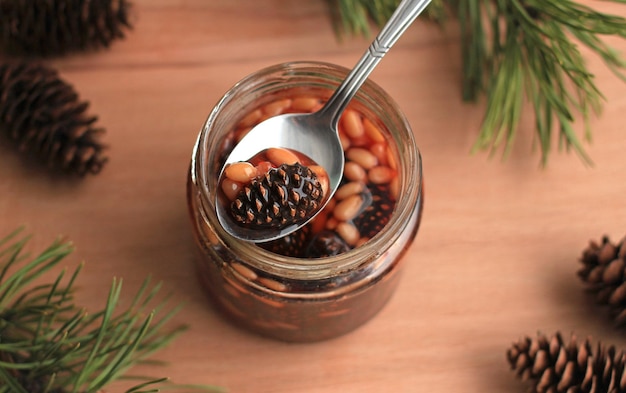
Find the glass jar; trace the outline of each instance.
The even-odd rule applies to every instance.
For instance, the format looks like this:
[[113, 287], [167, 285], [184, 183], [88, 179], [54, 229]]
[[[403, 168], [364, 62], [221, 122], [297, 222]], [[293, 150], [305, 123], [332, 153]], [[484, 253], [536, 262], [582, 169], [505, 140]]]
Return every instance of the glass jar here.
[[372, 318], [390, 299], [398, 283], [402, 266], [401, 259], [417, 233], [422, 211], [422, 172], [421, 159], [409, 124], [395, 103], [380, 87], [369, 80], [362, 86], [350, 104], [366, 118], [377, 124], [388, 145], [388, 152], [396, 163], [396, 202], [388, 222], [376, 235], [348, 251], [333, 256], [318, 258], [287, 257], [267, 250], [255, 244], [235, 239], [222, 229], [216, 215], [216, 196], [219, 188], [218, 177], [226, 156], [236, 142], [233, 131], [238, 124], [264, 105], [285, 97], [314, 96], [323, 101], [329, 97], [346, 75], [349, 70], [332, 64], [313, 62], [293, 62], [273, 66], [256, 72], [237, 83], [224, 95], [211, 112], [202, 129], [193, 150], [188, 183], [188, 207], [200, 256], [196, 259], [200, 281], [218, 308], [239, 325], [266, 336], [286, 341], [301, 342], [329, 339], [351, 331]]

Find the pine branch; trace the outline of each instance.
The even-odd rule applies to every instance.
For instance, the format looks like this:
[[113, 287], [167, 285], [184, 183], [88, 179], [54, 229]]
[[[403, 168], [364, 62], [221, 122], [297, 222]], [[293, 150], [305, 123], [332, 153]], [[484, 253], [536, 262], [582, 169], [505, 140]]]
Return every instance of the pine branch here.
[[477, 57], [480, 62], [478, 67], [465, 67], [464, 80], [473, 82], [465, 85], [464, 98], [474, 100], [483, 91], [487, 97], [487, 109], [475, 149], [496, 149], [504, 144], [505, 155], [511, 148], [525, 104], [530, 101], [535, 117], [536, 139], [542, 154], [542, 164], [546, 165], [552, 146], [554, 129], [558, 131], [559, 149], [574, 150], [585, 163], [591, 163], [575, 130], [576, 113], [581, 115], [585, 130], [584, 141], [591, 142], [590, 117], [601, 112], [603, 96], [595, 84], [593, 75], [588, 69], [578, 44], [582, 43], [601, 56], [608, 66], [621, 76], [625, 63], [597, 37], [601, 34], [612, 34], [622, 36], [626, 33], [626, 19], [597, 12], [569, 0], [512, 0], [475, 4], [478, 8], [470, 10], [470, 2], [459, 2], [459, 16], [468, 15], [474, 26], [481, 25], [486, 18], [490, 21], [480, 29], [485, 32], [485, 37], [473, 39], [467, 26], [463, 30], [465, 47], [472, 48], [465, 53], [464, 64], [471, 64]]
[[[619, 78], [625, 79], [626, 64], [617, 51], [603, 42], [601, 37], [609, 35], [626, 38], [626, 18], [599, 12], [571, 0], [434, 0], [427, 10], [438, 21], [446, 20], [445, 15], [451, 15], [458, 21], [461, 33], [461, 45], [463, 65], [462, 95], [465, 100], [474, 101], [485, 95], [487, 106], [480, 132], [472, 151], [490, 150], [492, 154], [503, 148], [505, 158], [515, 140], [524, 111], [529, 108], [534, 112], [536, 145], [540, 148], [542, 165], [546, 165], [556, 138], [559, 150], [574, 150], [586, 164], [592, 164], [582, 145], [591, 141], [590, 117], [600, 113], [604, 97], [596, 85], [579, 46], [584, 46], [600, 57]], [[398, 1], [392, 0], [374, 0], [370, 2], [355, 0], [337, 0], [345, 31], [367, 35], [367, 21], [382, 24], [389, 16]], [[582, 140], [577, 134], [577, 117], [582, 120], [584, 132]], [[625, 0], [609, 0], [624, 4]]]
[[[382, 26], [390, 17], [401, 0], [329, 0], [334, 21], [340, 32], [343, 32], [356, 35], [363, 35], [367, 36], [371, 34], [371, 24]], [[443, 0], [432, 0], [431, 3], [423, 14], [432, 20], [440, 22], [444, 20], [446, 16]]]
[[[49, 272], [74, 250], [70, 243], [58, 240], [36, 257], [32, 258], [23, 252], [29, 238], [21, 238], [19, 230], [0, 240], [0, 393], [96, 393], [114, 380], [134, 377], [126, 375], [130, 368], [147, 360], [150, 355], [167, 345], [185, 330], [184, 326], [170, 329], [166, 327], [180, 307], [168, 307], [167, 300], [161, 300], [156, 307], [151, 307], [159, 292], [160, 285], [152, 285], [148, 278], [137, 293], [129, 307], [120, 311], [118, 307], [122, 291], [122, 280], [114, 280], [104, 309], [91, 315], [74, 304], [74, 284], [82, 266], [77, 267], [66, 281], [66, 270], [61, 271], [53, 282], [39, 284]], [[156, 392], [161, 388], [173, 387], [197, 391], [218, 391], [215, 387], [168, 384], [166, 379], [135, 378], [143, 381], [126, 391], [134, 393]]]

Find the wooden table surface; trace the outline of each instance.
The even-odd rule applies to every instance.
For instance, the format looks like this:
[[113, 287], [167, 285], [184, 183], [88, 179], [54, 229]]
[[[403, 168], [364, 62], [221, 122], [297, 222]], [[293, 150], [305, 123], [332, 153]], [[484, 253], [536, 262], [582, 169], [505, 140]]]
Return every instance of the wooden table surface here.
[[[523, 392], [527, 386], [516, 380], [505, 359], [506, 350], [519, 336], [563, 331], [626, 347], [626, 335], [614, 329], [606, 315], [589, 298], [576, 275], [580, 256], [588, 241], [606, 234], [616, 241], [626, 234], [626, 142], [622, 119], [626, 110], [626, 85], [613, 76], [590, 51], [584, 51], [607, 102], [602, 116], [593, 120], [594, 142], [586, 147], [595, 164], [588, 168], [573, 154], [553, 152], [547, 169], [540, 169], [538, 151], [532, 152], [532, 117], [529, 111], [511, 155], [505, 162], [486, 153], [470, 154], [483, 113], [483, 107], [461, 102], [459, 40], [453, 27], [444, 32], [421, 21], [412, 26], [374, 72], [373, 79], [394, 97], [411, 122], [423, 159], [427, 192], [421, 229], [406, 257], [406, 271], [394, 298], [378, 316], [357, 331], [333, 340], [312, 344], [288, 344], [259, 337], [232, 326], [210, 307], [197, 281], [193, 267], [194, 245], [186, 211], [185, 182], [192, 146], [200, 128], [216, 100], [240, 78], [262, 67], [290, 60], [321, 60], [352, 67], [369, 41], [362, 38], [335, 39], [325, 1], [235, 0], [135, 0], [135, 28], [109, 50], [50, 61], [91, 105], [90, 112], [99, 116], [99, 124], [107, 129], [110, 161], [101, 174], [72, 183], [24, 162], [11, 148], [1, 147], [0, 182], [0, 232], [7, 233], [22, 224], [35, 236], [29, 248], [38, 252], [60, 234], [72, 239], [77, 248], [65, 264], [87, 263], [79, 279], [78, 301], [90, 308], [101, 307], [114, 276], [124, 278], [124, 295], [129, 299], [147, 275], [164, 282], [164, 289], [186, 304], [174, 323], [190, 323], [191, 329], [154, 358], [170, 361], [168, 367], [153, 366], [144, 373], [170, 377], [176, 382], [216, 384], [234, 392]], [[596, 9], [626, 15], [624, 6], [588, 0]], [[625, 51], [626, 42], [610, 38], [610, 44]]]

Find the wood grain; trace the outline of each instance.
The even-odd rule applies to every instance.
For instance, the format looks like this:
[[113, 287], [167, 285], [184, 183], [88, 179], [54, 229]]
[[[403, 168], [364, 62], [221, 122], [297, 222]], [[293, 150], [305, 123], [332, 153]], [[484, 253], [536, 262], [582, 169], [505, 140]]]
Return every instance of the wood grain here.
[[[170, 361], [169, 367], [150, 367], [142, 373], [169, 377], [178, 382], [216, 384], [234, 392], [484, 392], [501, 393], [526, 391], [508, 370], [504, 355], [511, 342], [522, 335], [562, 330], [626, 347], [626, 339], [585, 295], [575, 274], [580, 255], [588, 240], [607, 234], [617, 240], [626, 233], [626, 138], [622, 128], [626, 105], [626, 87], [586, 50], [590, 67], [606, 99], [604, 113], [593, 121], [594, 141], [586, 147], [595, 164], [588, 168], [573, 154], [553, 152], [548, 168], [539, 168], [539, 153], [532, 151], [532, 117], [528, 112], [512, 153], [506, 162], [485, 153], [469, 154], [483, 114], [481, 106], [461, 102], [459, 40], [453, 27], [443, 32], [421, 21], [410, 28], [371, 77], [394, 97], [411, 122], [423, 157], [426, 183], [425, 212], [418, 237], [406, 257], [406, 271], [396, 295], [379, 316], [353, 333], [330, 341], [306, 345], [290, 345], [254, 336], [231, 326], [210, 307], [196, 280], [192, 264], [194, 248], [185, 203], [186, 172], [196, 134], [215, 102], [237, 80], [261, 67], [289, 60], [321, 60], [352, 67], [368, 43], [360, 37], [337, 40], [329, 20], [325, 1], [237, 0], [135, 0], [135, 27], [124, 41], [116, 42], [110, 50], [50, 61], [79, 92], [107, 130], [106, 141], [110, 146], [110, 163], [100, 175], [75, 182], [52, 177], [5, 147], [0, 147], [0, 232], [6, 233], [23, 223], [35, 236], [30, 247], [38, 251], [60, 234], [73, 240], [78, 249], [66, 262], [71, 265], [86, 260], [78, 299], [89, 308], [101, 307], [113, 277], [123, 277], [127, 298], [149, 274], [187, 305], [175, 322], [190, 324], [191, 330], [156, 357]], [[626, 15], [625, 7], [605, 2], [586, 2], [603, 11]], [[626, 42], [611, 38], [607, 41], [622, 51]]]

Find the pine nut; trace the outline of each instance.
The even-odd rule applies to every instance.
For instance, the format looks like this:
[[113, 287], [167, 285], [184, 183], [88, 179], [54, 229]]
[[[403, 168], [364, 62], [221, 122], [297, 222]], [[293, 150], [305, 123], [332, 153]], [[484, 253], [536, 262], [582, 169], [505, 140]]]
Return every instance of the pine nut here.
[[387, 158], [388, 166], [394, 170], [398, 170], [396, 157], [391, 149], [391, 148], [388, 147], [387, 150]]
[[355, 162], [365, 169], [369, 169], [374, 167], [378, 164], [378, 160], [376, 156], [367, 149], [355, 147], [350, 149], [346, 152], [346, 158], [350, 160]]
[[333, 215], [337, 220], [342, 221], [349, 221], [353, 219], [359, 212], [363, 204], [363, 199], [360, 194], [354, 194], [339, 202], [333, 211]]
[[277, 299], [274, 299], [258, 294], [255, 293], [254, 296], [255, 299], [271, 307], [276, 308], [281, 308], [285, 307], [285, 303]]
[[224, 176], [234, 181], [242, 183], [246, 183], [252, 180], [256, 176], [257, 172], [255, 167], [251, 164], [247, 162], [237, 162], [227, 166], [224, 170]]
[[272, 164], [268, 161], [263, 161], [261, 162], [255, 166], [257, 177], [262, 176], [263, 176], [268, 173], [271, 168], [272, 168]]
[[358, 242], [360, 238], [360, 234], [357, 228], [353, 224], [346, 222], [340, 222], [337, 226], [336, 231], [339, 236], [349, 245], [354, 246]]
[[372, 154], [376, 156], [378, 160], [381, 165], [387, 165], [387, 145], [384, 143], [377, 143], [370, 146], [370, 150]]
[[325, 214], [322, 212], [316, 216], [312, 219], [310, 223], [311, 229], [311, 233], [315, 234], [320, 232], [325, 228], [327, 219]]
[[270, 289], [279, 292], [284, 292], [287, 290], [287, 286], [284, 284], [272, 279], [266, 278], [260, 278], [259, 277], [258, 282]]
[[324, 105], [322, 102], [320, 102], [312, 108], [311, 109], [310, 111], [311, 113], [319, 111]]
[[250, 127], [257, 124], [263, 115], [262, 111], [259, 109], [257, 109], [249, 113], [241, 119], [238, 125], [238, 126], [243, 128]]
[[270, 118], [275, 116], [271, 116], [269, 115], [263, 114], [259, 120], [257, 124], [264, 122], [264, 121], [269, 119]]
[[366, 237], [363, 237], [359, 239], [355, 246], [355, 247], [359, 247], [363, 245], [369, 241], [370, 239]]
[[350, 138], [343, 132], [340, 131], [339, 133], [339, 137], [343, 150], [346, 151], [350, 148], [351, 144]]
[[312, 112], [315, 107], [319, 104], [319, 99], [312, 97], [299, 97], [293, 99], [291, 105], [291, 109], [295, 112]]
[[344, 167], [344, 175], [348, 180], [364, 182], [367, 177], [367, 174], [364, 168], [354, 162], [347, 162]]
[[258, 276], [254, 271], [247, 267], [241, 264], [236, 262], [232, 262], [230, 265], [234, 270], [244, 277], [252, 281], [257, 280]]
[[310, 165], [309, 168], [312, 172], [314, 172], [317, 177], [327, 177], [326, 172], [322, 166], [318, 165]]
[[360, 116], [355, 110], [346, 109], [341, 117], [340, 122], [343, 126], [343, 128], [346, 133], [351, 139], [355, 139], [364, 136], [365, 132]]
[[391, 195], [395, 201], [399, 198], [400, 190], [400, 184], [399, 177], [395, 176], [393, 180], [392, 180], [390, 184], [390, 189]]
[[363, 124], [365, 133], [373, 142], [380, 143], [386, 141], [384, 136], [381, 130], [373, 123], [368, 119], [364, 117]]
[[331, 230], [337, 229], [336, 228], [339, 222], [333, 217], [329, 217], [326, 222], [325, 225], [326, 229]]
[[242, 188], [242, 184], [234, 181], [228, 178], [224, 178], [221, 183], [221, 186], [222, 190], [228, 199], [232, 201], [237, 197]]
[[341, 200], [346, 198], [352, 195], [362, 193], [364, 186], [364, 184], [360, 182], [351, 182], [342, 186], [338, 189], [334, 195], [336, 199]]
[[262, 110], [266, 118], [267, 117], [272, 117], [283, 113], [290, 107], [292, 102], [291, 99], [283, 99], [275, 101], [270, 103], [263, 106]]
[[370, 143], [370, 142], [366, 136], [364, 134], [362, 137], [356, 138], [352, 138], [351, 141], [351, 147], [361, 147], [366, 148]]
[[209, 243], [214, 246], [216, 246], [221, 243], [220, 242], [217, 236], [211, 227], [207, 225], [202, 225], [202, 231]]
[[295, 154], [288, 150], [283, 148], [271, 148], [266, 151], [266, 155], [270, 162], [276, 166], [279, 166], [283, 164], [287, 164], [292, 165], [299, 162], [298, 158]]
[[368, 174], [368, 178], [372, 183], [377, 184], [383, 184], [391, 182], [395, 176], [395, 171], [388, 167], [384, 166], [378, 166], [370, 170]]
[[327, 205], [326, 205], [324, 210], [328, 210], [326, 211], [331, 212], [334, 208], [335, 207], [337, 202], [336, 201], [333, 197], [330, 201], [328, 201]]

